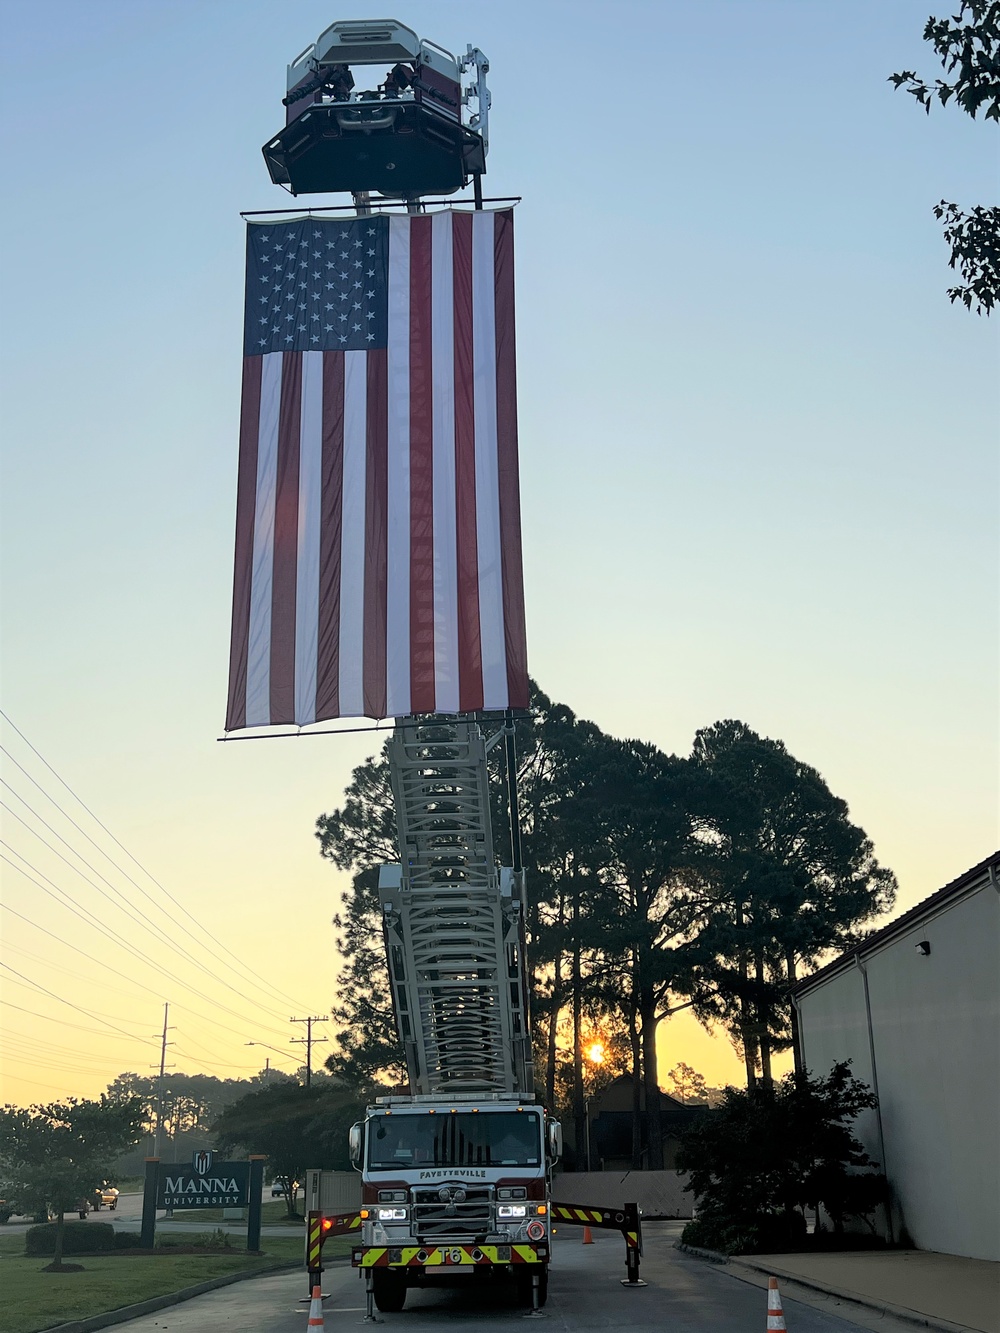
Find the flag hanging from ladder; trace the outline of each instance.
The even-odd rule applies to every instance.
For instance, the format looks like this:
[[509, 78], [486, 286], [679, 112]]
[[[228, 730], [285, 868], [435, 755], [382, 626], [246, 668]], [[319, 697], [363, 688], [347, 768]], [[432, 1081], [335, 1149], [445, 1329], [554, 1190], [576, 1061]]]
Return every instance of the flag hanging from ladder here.
[[528, 703], [517, 462], [512, 210], [274, 221], [248, 226], [245, 336], [230, 677], [226, 730], [332, 719], [527, 707]]

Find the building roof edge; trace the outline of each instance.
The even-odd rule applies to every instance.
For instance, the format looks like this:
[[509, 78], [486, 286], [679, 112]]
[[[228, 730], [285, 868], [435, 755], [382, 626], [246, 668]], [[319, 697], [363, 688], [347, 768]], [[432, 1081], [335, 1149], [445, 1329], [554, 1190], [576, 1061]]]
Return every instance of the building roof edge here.
[[791, 995], [798, 997], [849, 965], [879, 948], [897, 934], [902, 934], [925, 918], [935, 913], [952, 899], [962, 895], [972, 888], [978, 888], [980, 879], [984, 884], [1000, 882], [1000, 851], [997, 851], [903, 913], [815, 972], [797, 982], [791, 989]]

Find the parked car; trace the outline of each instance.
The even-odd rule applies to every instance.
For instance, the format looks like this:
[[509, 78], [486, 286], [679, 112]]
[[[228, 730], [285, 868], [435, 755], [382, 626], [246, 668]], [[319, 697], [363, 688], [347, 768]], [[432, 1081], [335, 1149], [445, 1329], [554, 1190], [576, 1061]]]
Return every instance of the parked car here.
[[77, 1203], [77, 1209], [80, 1220], [85, 1220], [91, 1209], [91, 1204], [89, 1198], [81, 1198]]
[[[275, 1181], [271, 1186], [271, 1198], [285, 1198], [287, 1193], [286, 1186], [284, 1181]], [[294, 1197], [298, 1190], [299, 1186], [299, 1182], [293, 1182], [293, 1188], [292, 1192]]]

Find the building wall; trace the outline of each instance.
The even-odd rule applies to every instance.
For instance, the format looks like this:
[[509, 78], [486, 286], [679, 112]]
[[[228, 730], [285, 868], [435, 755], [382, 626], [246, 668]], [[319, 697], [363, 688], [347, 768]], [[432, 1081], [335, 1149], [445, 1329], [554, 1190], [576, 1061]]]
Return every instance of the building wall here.
[[[823, 1075], [835, 1061], [851, 1058], [855, 1075], [878, 1087], [885, 1169], [894, 1193], [894, 1221], [901, 1223], [919, 1248], [983, 1259], [1000, 1260], [1000, 1137], [997, 1132], [997, 1112], [1000, 1102], [1000, 895], [989, 882], [891, 939], [862, 960], [868, 976], [876, 1075], [873, 1079], [862, 971], [852, 964], [799, 997], [801, 1040], [806, 1068]], [[860, 1117], [855, 1129], [872, 1159], [884, 1161], [877, 1116], [873, 1111]], [[915, 946], [926, 939], [932, 947], [924, 957]]]

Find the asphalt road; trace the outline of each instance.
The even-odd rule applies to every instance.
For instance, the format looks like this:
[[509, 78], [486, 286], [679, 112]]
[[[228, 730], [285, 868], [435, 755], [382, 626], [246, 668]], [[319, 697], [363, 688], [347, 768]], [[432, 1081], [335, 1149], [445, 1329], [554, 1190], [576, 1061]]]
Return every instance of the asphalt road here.
[[[545, 1316], [551, 1327], [567, 1333], [626, 1328], [636, 1333], [766, 1333], [766, 1290], [732, 1276], [726, 1269], [683, 1254], [672, 1248], [681, 1223], [646, 1223], [642, 1276], [649, 1285], [628, 1291], [619, 1284], [624, 1272], [624, 1245], [618, 1234], [595, 1232], [596, 1245], [583, 1247], [579, 1230], [566, 1228], [556, 1237]], [[309, 1308], [303, 1301], [305, 1274], [297, 1272], [245, 1281], [117, 1327], [141, 1333], [305, 1333]], [[488, 1326], [490, 1333], [520, 1333], [525, 1312], [513, 1306], [502, 1288], [410, 1290], [403, 1313], [379, 1315], [389, 1333], [468, 1333]], [[824, 1297], [808, 1304], [784, 1296], [788, 1333], [857, 1333], [860, 1326], [912, 1333], [912, 1327], [884, 1317], [866, 1320], [856, 1306], [845, 1307], [861, 1324], [821, 1307]], [[339, 1262], [326, 1270], [324, 1286], [325, 1329], [337, 1331], [362, 1324], [365, 1291], [356, 1271]]]

